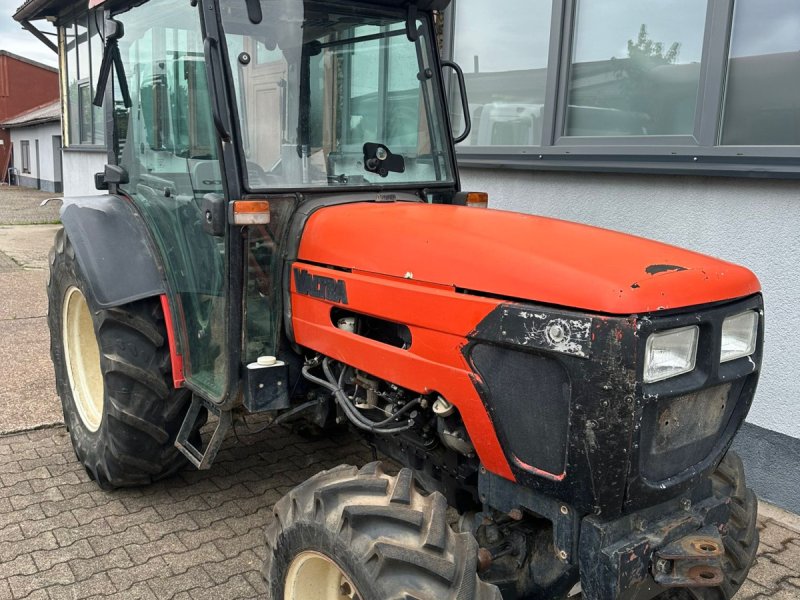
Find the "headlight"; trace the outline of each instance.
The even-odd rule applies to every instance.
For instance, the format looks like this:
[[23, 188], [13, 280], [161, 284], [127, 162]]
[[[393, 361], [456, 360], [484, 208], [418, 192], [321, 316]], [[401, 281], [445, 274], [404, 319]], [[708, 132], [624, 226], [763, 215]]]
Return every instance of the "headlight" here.
[[699, 331], [699, 326], [690, 326], [664, 332], [651, 334], [647, 340], [644, 367], [644, 383], [650, 383], [662, 380], [692, 371], [695, 367], [697, 346]]
[[758, 313], [754, 311], [750, 311], [726, 318], [723, 323], [721, 345], [721, 355], [720, 362], [725, 362], [751, 355], [755, 351], [758, 327]]

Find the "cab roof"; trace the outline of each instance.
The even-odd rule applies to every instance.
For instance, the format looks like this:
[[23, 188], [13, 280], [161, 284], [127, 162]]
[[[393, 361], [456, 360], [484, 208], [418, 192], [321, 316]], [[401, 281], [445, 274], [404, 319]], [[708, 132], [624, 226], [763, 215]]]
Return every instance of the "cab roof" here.
[[[59, 16], [69, 9], [102, 5], [117, 8], [132, 7], [141, 4], [147, 0], [27, 0], [16, 11], [12, 18], [18, 21], [27, 21]], [[420, 10], [444, 10], [449, 4], [451, 0], [417, 0], [416, 4]], [[395, 7], [404, 7], [408, 5], [408, 0], [348, 0], [356, 3]]]

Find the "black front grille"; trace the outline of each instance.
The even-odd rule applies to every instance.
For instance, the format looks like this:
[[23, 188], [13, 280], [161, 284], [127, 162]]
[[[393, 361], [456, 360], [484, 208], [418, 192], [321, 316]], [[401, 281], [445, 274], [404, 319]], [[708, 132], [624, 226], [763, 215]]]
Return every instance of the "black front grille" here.
[[565, 472], [569, 424], [570, 400], [570, 384], [566, 371], [557, 360], [539, 354], [487, 344], [476, 344], [471, 350], [471, 357], [475, 367], [485, 384], [486, 402], [501, 436], [507, 443], [507, 450], [519, 464], [555, 475]]

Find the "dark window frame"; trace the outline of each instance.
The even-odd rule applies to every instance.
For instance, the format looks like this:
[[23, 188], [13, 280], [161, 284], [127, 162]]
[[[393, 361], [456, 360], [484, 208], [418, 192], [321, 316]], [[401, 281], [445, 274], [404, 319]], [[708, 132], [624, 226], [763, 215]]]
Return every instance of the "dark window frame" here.
[[[458, 163], [464, 167], [583, 171], [714, 175], [790, 178], [800, 178], [800, 146], [720, 146], [729, 49], [735, 0], [708, 0], [702, 63], [693, 136], [587, 137], [583, 138], [563, 135], [569, 75], [571, 64], [577, 0], [553, 0], [544, 108], [543, 112], [541, 146], [457, 146]], [[453, 0], [445, 15], [443, 54], [449, 58], [453, 58], [456, 30], [456, 5], [461, 0]]]

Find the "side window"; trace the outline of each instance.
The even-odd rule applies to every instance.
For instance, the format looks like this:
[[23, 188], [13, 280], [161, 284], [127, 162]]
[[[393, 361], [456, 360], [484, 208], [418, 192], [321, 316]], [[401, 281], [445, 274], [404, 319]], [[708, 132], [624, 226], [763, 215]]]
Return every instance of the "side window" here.
[[126, 29], [125, 41], [129, 43], [129, 54], [123, 58], [133, 107], [129, 110], [125, 108], [119, 93], [115, 93], [115, 112], [117, 124], [117, 146], [118, 160], [128, 170], [131, 181], [130, 187], [147, 183], [171, 187], [171, 193], [202, 198], [207, 192], [221, 193], [222, 189], [211, 116], [209, 95], [200, 32], [141, 23], [137, 19], [131, 32]]

